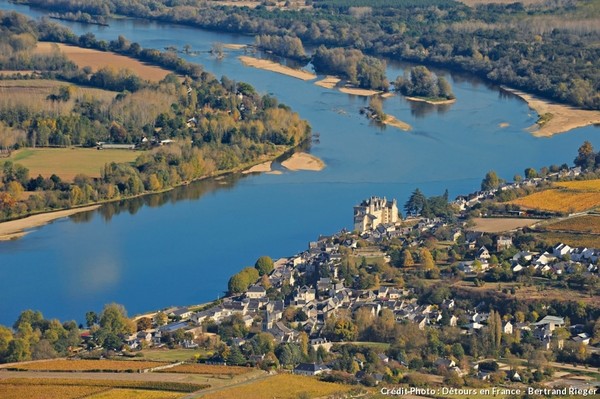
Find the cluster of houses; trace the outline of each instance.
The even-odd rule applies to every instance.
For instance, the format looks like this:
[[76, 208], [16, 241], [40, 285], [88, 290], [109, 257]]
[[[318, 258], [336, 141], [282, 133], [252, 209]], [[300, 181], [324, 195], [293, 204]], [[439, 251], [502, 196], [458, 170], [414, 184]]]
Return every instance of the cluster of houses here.
[[[205, 310], [194, 312], [187, 308], [177, 308], [169, 311], [169, 316], [176, 321], [149, 331], [142, 331], [128, 338], [127, 343], [132, 349], [144, 342], [159, 345], [164, 334], [182, 330], [187, 333], [182, 345], [187, 348], [194, 348], [196, 339], [207, 336], [202, 327], [207, 320], [219, 324], [237, 314], [248, 328], [270, 333], [277, 343], [299, 342], [301, 330], [308, 334], [311, 346], [316, 350], [320, 347], [329, 350], [332, 344], [325, 338], [324, 329], [327, 320], [338, 315], [340, 310], [353, 312], [359, 309], [368, 309], [375, 317], [384, 309], [391, 311], [397, 323], [414, 323], [421, 329], [443, 325], [460, 327], [464, 334], [476, 334], [485, 330], [489, 314], [483, 311], [485, 304], [469, 309], [457, 309], [454, 299], [446, 299], [439, 305], [418, 304], [413, 290], [383, 286], [376, 290], [360, 290], [347, 287], [338, 277], [342, 263], [342, 252], [355, 250], [358, 241], [344, 231], [330, 237], [322, 237], [310, 243], [307, 250], [289, 258], [282, 258], [274, 263], [274, 269], [268, 276], [269, 291], [259, 282], [251, 286], [241, 296], [224, 298], [218, 305]], [[355, 221], [364, 229], [359, 235], [364, 239], [376, 241], [396, 236], [407, 236], [411, 229], [425, 231], [438, 228], [445, 223], [439, 219], [424, 219], [407, 231], [382, 213], [396, 212], [396, 202], [374, 197], [355, 207]], [[559, 274], [573, 272], [575, 265], [582, 265], [588, 273], [597, 273], [600, 249], [574, 248], [561, 244], [542, 254], [519, 252], [513, 258], [513, 271], [518, 272], [527, 264], [544, 271], [552, 271]], [[519, 323], [505, 319], [502, 324], [502, 333], [511, 335], [528, 330], [545, 348], [562, 347], [562, 341], [553, 336], [556, 328], [565, 326], [565, 321], [562, 317], [546, 316], [535, 323]], [[490, 251], [484, 246], [476, 250], [476, 260], [462, 262], [459, 267], [466, 272], [483, 271], [489, 267]], [[305, 315], [294, 330], [284, 321], [284, 311], [291, 306]], [[327, 366], [315, 364], [300, 364], [295, 372], [308, 375], [316, 375], [328, 370]], [[302, 277], [313, 275], [317, 270], [330, 277], [322, 277], [313, 285], [298, 285], [297, 280], [308, 281]], [[510, 237], [501, 236], [496, 238], [495, 249], [499, 252], [513, 245]], [[572, 340], [586, 344], [591, 338], [581, 331], [573, 330]], [[273, 289], [280, 292], [285, 287], [292, 287], [292, 293], [286, 301], [279, 299], [284, 295], [273, 295]], [[468, 237], [467, 245], [475, 247], [476, 237]], [[245, 339], [235, 339], [233, 345], [243, 345]], [[371, 212], [382, 212], [373, 218]]]
[[[465, 196], [459, 196], [451, 203], [458, 207], [461, 211], [465, 211], [486, 200], [493, 199], [498, 192], [515, 189], [526, 188], [534, 188], [539, 186], [543, 183], [560, 179], [574, 178], [582, 174], [582, 168], [580, 167], [563, 168], [559, 172], [550, 173], [543, 177], [526, 178], [518, 182], [505, 183], [496, 189], [479, 191]], [[515, 211], [516, 214], [521, 214], [524, 212]]]

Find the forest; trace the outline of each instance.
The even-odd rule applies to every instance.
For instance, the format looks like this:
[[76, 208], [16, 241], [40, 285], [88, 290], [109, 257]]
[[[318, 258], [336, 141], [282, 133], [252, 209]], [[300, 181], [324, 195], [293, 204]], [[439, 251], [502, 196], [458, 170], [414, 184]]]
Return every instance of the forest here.
[[212, 6], [201, 0], [176, 1], [136, 0], [132, 1], [112, 0], [102, 2], [95, 0], [21, 0], [21, 2], [61, 12], [83, 12], [100, 16], [119, 14], [179, 23], [209, 29], [257, 35], [271, 35], [297, 37], [306, 45], [336, 47], [359, 50], [368, 55], [441, 66], [474, 74], [492, 82], [506, 85], [585, 109], [600, 109], [600, 72], [597, 67], [600, 57], [600, 49], [595, 45], [600, 37], [599, 25], [600, 9], [595, 2], [588, 0], [576, 3], [566, 0], [528, 5], [522, 3], [483, 5], [472, 8], [460, 3], [447, 0], [410, 1], [396, 2], [385, 0], [370, 2], [362, 0], [325, 0], [312, 2], [313, 8], [306, 10], [289, 10], [269, 9], [263, 6], [255, 8]]
[[[5, 161], [0, 172], [0, 219], [9, 219], [36, 212], [134, 196], [147, 192], [159, 191], [200, 178], [236, 169], [266, 157], [274, 157], [305, 141], [310, 131], [309, 124], [271, 96], [258, 94], [252, 86], [223, 77], [219, 80], [204, 72], [181, 78], [172, 73], [159, 83], [146, 82], [130, 72], [105, 68], [94, 73], [78, 68], [58, 53], [36, 59], [30, 55], [38, 37], [47, 38], [57, 31], [52, 23], [44, 22], [38, 25], [17, 14], [0, 12], [0, 45], [3, 49], [0, 66], [13, 65], [17, 59], [31, 59], [31, 68], [43, 71], [41, 76], [65, 82], [47, 97], [17, 92], [0, 97], [0, 145], [9, 151], [24, 147], [63, 146], [95, 146], [98, 141], [113, 143], [132, 143], [144, 150], [133, 164], [106, 164], [99, 180], [82, 175], [76, 176], [73, 182], [62, 181], [58, 176], [29, 176], [28, 170], [17, 163]], [[141, 56], [148, 54], [163, 65], [169, 65], [176, 70], [193, 70], [184, 62], [155, 50], [147, 50], [121, 37], [108, 45], [122, 53], [135, 52]], [[87, 85], [98, 87], [106, 91], [103, 95], [77, 94]], [[77, 42], [98, 45], [89, 37], [79, 37]], [[166, 139], [174, 141], [171, 145], [162, 146], [152, 145]], [[25, 74], [30, 80], [37, 77]]]

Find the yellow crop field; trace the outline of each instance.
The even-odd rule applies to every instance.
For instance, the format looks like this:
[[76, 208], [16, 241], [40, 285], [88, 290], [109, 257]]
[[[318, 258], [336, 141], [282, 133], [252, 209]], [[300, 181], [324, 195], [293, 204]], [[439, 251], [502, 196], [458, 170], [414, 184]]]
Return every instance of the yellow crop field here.
[[130, 389], [110, 389], [110, 390], [85, 397], [88, 399], [173, 399], [178, 398], [182, 396], [182, 394], [178, 393], [162, 391], [134, 390]]
[[64, 386], [42, 385], [22, 385], [0, 384], [0, 398], [5, 399], [73, 399], [87, 397], [92, 394], [101, 392], [106, 390], [107, 388], [102, 387], [80, 386]]
[[143, 370], [169, 364], [162, 362], [140, 361], [124, 361], [102, 360], [51, 360], [51, 361], [28, 363], [9, 368], [21, 371], [76, 371], [99, 372], [122, 372]]
[[229, 366], [210, 365], [202, 364], [184, 364], [177, 366], [162, 370], [163, 372], [174, 373], [200, 374], [213, 375], [239, 375], [251, 372], [256, 369], [247, 367]]
[[568, 182], [559, 182], [554, 184], [555, 186], [572, 190], [579, 191], [583, 191], [600, 192], [600, 179], [595, 179], [593, 180], [570, 181]]
[[600, 206], [600, 179], [595, 180], [564, 182], [556, 183], [553, 188], [546, 190], [534, 193], [525, 197], [519, 198], [509, 202], [511, 204], [517, 205], [523, 208], [541, 210], [553, 212], [564, 212], [571, 213], [589, 210]]
[[[84, 174], [94, 178], [100, 177], [100, 173], [105, 164], [110, 162], [123, 163], [132, 162], [141, 154], [137, 151], [112, 149], [98, 150], [90, 148], [28, 148], [20, 150], [14, 152], [10, 158], [4, 160], [9, 160], [22, 165], [29, 169], [29, 175], [34, 178], [40, 175], [46, 177], [50, 177], [53, 173], [67, 181], [72, 181], [77, 174]], [[0, 165], [4, 162], [0, 160]]]
[[577, 232], [581, 233], [585, 233], [600, 234], [600, 216], [587, 215], [563, 220], [546, 225], [545, 229], [551, 231]]
[[276, 397], [279, 399], [295, 399], [302, 395], [306, 395], [311, 398], [322, 397], [326, 397], [335, 393], [348, 392], [353, 387], [332, 383], [322, 382], [310, 377], [287, 374], [281, 374], [276, 376], [264, 379], [257, 382], [221, 390], [216, 392], [210, 392], [203, 396], [203, 399], [228, 399], [233, 398], [256, 399], [262, 399]]

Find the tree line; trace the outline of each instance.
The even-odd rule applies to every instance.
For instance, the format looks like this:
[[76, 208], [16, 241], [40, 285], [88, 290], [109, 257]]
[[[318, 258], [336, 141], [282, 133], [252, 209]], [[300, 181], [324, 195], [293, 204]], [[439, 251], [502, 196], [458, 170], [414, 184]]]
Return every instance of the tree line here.
[[[120, 14], [185, 24], [203, 28], [248, 34], [298, 37], [305, 44], [356, 49], [370, 55], [437, 65], [472, 73], [489, 81], [514, 87], [562, 102], [589, 109], [600, 109], [600, 75], [596, 66], [600, 54], [594, 44], [600, 39], [598, 29], [578, 30], [577, 25], [563, 25], [560, 21], [572, 19], [585, 24], [587, 20], [578, 7], [559, 2], [553, 4], [525, 6], [521, 4], [495, 5], [483, 5], [471, 8], [457, 2], [438, 1], [397, 3], [386, 1], [366, 4], [362, 1], [314, 1], [312, 10], [266, 10], [263, 6], [252, 9], [233, 7], [212, 7], [199, 0], [188, 1], [185, 6], [160, 4], [153, 8], [141, 1], [110, 0], [106, 2], [62, 0], [27, 0], [28, 4], [60, 11], [85, 12], [96, 15]], [[356, 12], [356, 8], [371, 6], [369, 13]], [[189, 5], [203, 12], [189, 13]]]

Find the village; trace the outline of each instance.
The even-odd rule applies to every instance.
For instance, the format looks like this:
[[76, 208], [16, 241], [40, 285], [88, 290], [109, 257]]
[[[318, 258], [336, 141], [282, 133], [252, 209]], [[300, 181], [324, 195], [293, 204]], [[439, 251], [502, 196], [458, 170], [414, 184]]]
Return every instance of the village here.
[[[310, 243], [304, 252], [272, 262], [272, 270], [239, 294], [228, 296], [201, 310], [184, 307], [167, 309], [163, 313], [172, 322], [157, 326], [154, 314], [154, 327], [125, 338], [129, 351], [152, 346], [174, 345], [192, 349], [202, 347], [215, 349], [212, 357], [202, 360], [217, 364], [250, 364], [265, 368], [280, 366], [302, 375], [319, 375], [326, 380], [359, 381], [366, 385], [403, 381], [393, 378], [411, 370], [440, 375], [460, 387], [471, 381], [509, 383], [549, 380], [552, 375], [550, 363], [558, 361], [600, 366], [599, 349], [589, 344], [600, 341], [600, 330], [595, 307], [585, 307], [575, 316], [567, 306], [560, 310], [552, 301], [507, 306], [494, 294], [466, 299], [463, 294], [455, 297], [443, 281], [473, 281], [475, 286], [490, 281], [513, 281], [532, 286], [532, 276], [553, 281], [566, 276], [598, 281], [599, 248], [576, 248], [560, 243], [544, 251], [522, 250], [513, 243], [514, 232], [492, 235], [470, 230], [457, 221], [450, 221], [441, 217], [400, 219], [396, 200], [372, 197], [354, 207], [354, 232], [343, 230], [331, 236], [323, 236]], [[427, 266], [425, 240], [441, 229], [448, 231], [453, 245], [462, 247], [465, 256], [460, 260], [436, 256], [435, 264]], [[428, 342], [443, 334], [447, 345], [436, 351], [413, 348], [402, 339], [408, 328]], [[271, 338], [275, 354], [255, 349], [256, 336]], [[378, 328], [384, 319], [391, 322], [386, 333], [369, 332], [371, 328]], [[288, 356], [284, 347], [301, 347], [301, 356]], [[423, 276], [436, 282], [428, 287], [413, 283]], [[421, 265], [406, 261], [406, 253], [413, 251]], [[497, 294], [505, 299], [516, 292], [514, 286]], [[471, 207], [475, 200], [494, 193], [480, 193], [469, 199]], [[384, 346], [368, 345], [370, 335]], [[350, 365], [342, 363], [349, 350]], [[172, 339], [178, 333], [179, 341]], [[459, 208], [464, 212], [468, 205]]]

